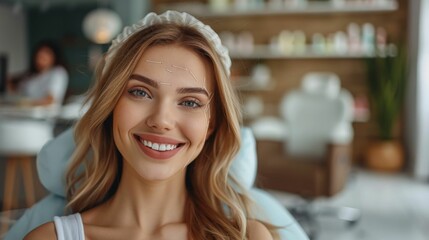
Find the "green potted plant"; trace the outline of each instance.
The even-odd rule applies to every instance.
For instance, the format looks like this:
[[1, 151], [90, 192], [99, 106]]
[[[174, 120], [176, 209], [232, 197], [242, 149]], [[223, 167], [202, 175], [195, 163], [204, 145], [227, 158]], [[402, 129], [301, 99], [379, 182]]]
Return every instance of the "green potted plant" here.
[[406, 53], [404, 48], [399, 48], [398, 52], [393, 56], [378, 56], [374, 58], [368, 59], [367, 63], [368, 73], [367, 81], [371, 106], [371, 112], [374, 118], [378, 131], [378, 137], [369, 143], [366, 156], [366, 165], [373, 169], [388, 171], [398, 171], [403, 167], [404, 161], [404, 153], [403, 146], [399, 139], [395, 135], [395, 128], [398, 123], [399, 117], [403, 108], [407, 77]]

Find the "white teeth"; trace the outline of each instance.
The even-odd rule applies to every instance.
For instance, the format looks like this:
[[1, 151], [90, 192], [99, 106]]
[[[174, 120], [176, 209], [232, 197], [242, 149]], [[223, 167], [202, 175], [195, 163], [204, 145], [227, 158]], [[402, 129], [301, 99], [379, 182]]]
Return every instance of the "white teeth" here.
[[152, 149], [157, 150], [159, 150], [159, 144], [157, 143], [153, 143], [152, 145]]
[[174, 149], [177, 148], [177, 145], [167, 144], [156, 143], [152, 143], [152, 142], [147, 140], [143, 140], [142, 142], [145, 146], [150, 148], [154, 150], [161, 151], [169, 151]]
[[145, 146], [152, 147], [152, 142], [145, 140], [144, 141], [143, 143]]
[[160, 145], [158, 150], [161, 151], [166, 151], [166, 145], [164, 144], [162, 144]]

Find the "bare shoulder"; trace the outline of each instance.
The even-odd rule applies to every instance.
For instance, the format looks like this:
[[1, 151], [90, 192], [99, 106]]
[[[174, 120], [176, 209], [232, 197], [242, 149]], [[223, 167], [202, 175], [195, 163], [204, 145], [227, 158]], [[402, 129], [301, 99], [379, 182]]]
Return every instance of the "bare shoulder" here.
[[267, 240], [272, 240], [273, 238], [270, 232], [266, 226], [262, 223], [258, 221], [254, 220], [249, 220], [248, 222], [248, 226], [249, 240], [258, 240], [262, 239]]
[[29, 233], [24, 237], [24, 240], [57, 240], [57, 238], [54, 223], [52, 222], [48, 222], [36, 228]]

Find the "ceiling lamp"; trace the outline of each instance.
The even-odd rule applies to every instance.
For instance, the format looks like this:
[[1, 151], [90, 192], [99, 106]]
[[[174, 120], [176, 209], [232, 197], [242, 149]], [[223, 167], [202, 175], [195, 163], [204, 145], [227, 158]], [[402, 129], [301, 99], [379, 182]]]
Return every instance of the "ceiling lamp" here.
[[83, 21], [83, 31], [86, 37], [92, 41], [98, 44], [104, 44], [110, 42], [120, 31], [122, 26], [122, 22], [118, 14], [113, 11], [109, 9], [103, 8], [99, 8], [92, 11], [86, 15]]

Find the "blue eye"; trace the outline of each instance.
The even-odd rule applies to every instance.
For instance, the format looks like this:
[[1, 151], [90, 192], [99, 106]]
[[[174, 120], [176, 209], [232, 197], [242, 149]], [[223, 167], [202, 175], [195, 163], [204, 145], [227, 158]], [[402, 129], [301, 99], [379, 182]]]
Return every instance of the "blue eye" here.
[[129, 93], [134, 96], [136, 97], [143, 98], [151, 98], [149, 94], [143, 89], [139, 88], [136, 88], [128, 90], [128, 94]]
[[188, 108], [198, 108], [202, 107], [202, 104], [201, 104], [194, 100], [186, 100], [182, 102], [181, 105]]

